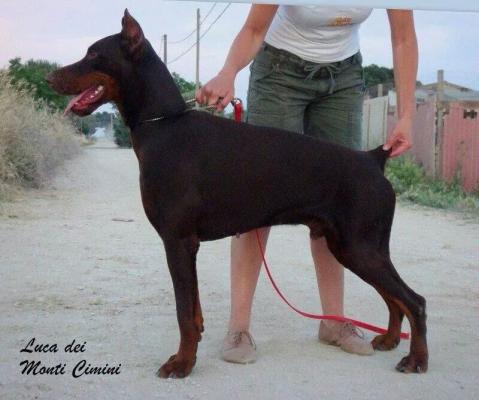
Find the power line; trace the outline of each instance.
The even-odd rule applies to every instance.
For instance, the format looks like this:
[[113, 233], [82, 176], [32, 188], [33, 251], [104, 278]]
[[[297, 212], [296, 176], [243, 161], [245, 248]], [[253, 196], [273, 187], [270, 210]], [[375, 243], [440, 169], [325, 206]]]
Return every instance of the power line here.
[[[196, 29], [189, 34], [187, 36], [180, 40], [174, 41], [170, 41], [169, 44], [178, 44], [183, 42], [191, 37], [196, 31]], [[213, 10], [217, 4], [216, 2], [215, 2], [207, 13], [207, 14], [204, 19], [200, 22], [200, 26], [204, 23]]]
[[213, 26], [221, 17], [231, 5], [231, 3], [228, 3], [226, 7], [223, 10], [218, 16], [210, 25], [201, 36], [200, 39], [204, 37]]
[[[202, 39], [209, 31], [221, 17], [231, 5], [231, 3], [228, 3], [224, 9], [222, 11], [216, 18], [208, 27], [200, 37], [199, 39]], [[190, 51], [196, 46], [198, 42], [195, 42], [186, 50], [178, 56], [168, 63], [168, 65], [173, 63], [177, 61], [185, 55]], [[196, 31], [197, 30], [193, 31], [196, 32]]]

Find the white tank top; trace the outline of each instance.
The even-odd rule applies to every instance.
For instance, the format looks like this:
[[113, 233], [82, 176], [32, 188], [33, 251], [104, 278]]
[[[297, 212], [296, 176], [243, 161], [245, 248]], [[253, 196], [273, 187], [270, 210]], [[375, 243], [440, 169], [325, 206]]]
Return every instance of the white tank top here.
[[317, 63], [329, 63], [343, 60], [353, 55], [359, 51], [359, 26], [372, 12], [372, 8], [354, 8], [311, 6], [288, 6], [280, 5], [273, 20], [265, 38], [266, 43], [274, 47], [288, 51], [303, 59]]

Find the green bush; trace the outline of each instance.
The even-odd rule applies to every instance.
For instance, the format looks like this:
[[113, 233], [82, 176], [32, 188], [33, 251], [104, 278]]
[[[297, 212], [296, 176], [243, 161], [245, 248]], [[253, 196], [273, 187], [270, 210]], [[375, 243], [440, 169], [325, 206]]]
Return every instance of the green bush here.
[[115, 143], [120, 147], [129, 148], [132, 146], [131, 142], [130, 131], [128, 127], [124, 124], [120, 116], [117, 114], [113, 121], [114, 139]]
[[50, 88], [45, 79], [46, 75], [60, 67], [58, 64], [43, 60], [30, 60], [24, 62], [18, 57], [9, 61], [8, 73], [11, 78], [11, 83], [19, 89], [27, 89], [37, 102], [38, 105], [47, 105], [56, 111], [63, 111], [68, 103], [67, 97], [56, 93]]
[[386, 177], [390, 180], [399, 199], [410, 201], [421, 205], [439, 208], [445, 208], [476, 211], [479, 210], [479, 196], [477, 194], [469, 194], [464, 192], [458, 180], [448, 183], [427, 177], [423, 169], [416, 164], [411, 159], [401, 157], [389, 161], [386, 168]]

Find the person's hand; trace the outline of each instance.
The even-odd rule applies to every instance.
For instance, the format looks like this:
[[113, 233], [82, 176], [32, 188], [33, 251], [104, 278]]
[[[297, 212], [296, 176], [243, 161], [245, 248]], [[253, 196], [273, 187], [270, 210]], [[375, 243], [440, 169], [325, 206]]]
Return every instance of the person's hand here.
[[234, 99], [234, 84], [235, 74], [222, 71], [215, 77], [208, 82], [201, 88], [197, 91], [195, 96], [196, 100], [199, 104], [211, 106], [215, 105], [218, 112], [221, 111]]
[[390, 157], [395, 157], [400, 155], [412, 147], [412, 140], [411, 136], [412, 126], [412, 122], [411, 118], [401, 118], [398, 122], [394, 128], [393, 132], [388, 138], [382, 149], [387, 150], [392, 149]]

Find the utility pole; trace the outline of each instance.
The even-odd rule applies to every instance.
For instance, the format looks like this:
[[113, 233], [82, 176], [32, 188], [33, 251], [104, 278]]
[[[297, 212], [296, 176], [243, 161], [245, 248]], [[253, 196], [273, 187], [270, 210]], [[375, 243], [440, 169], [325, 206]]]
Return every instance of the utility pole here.
[[[200, 49], [200, 10], [198, 7], [197, 12], [197, 19], [196, 40], [196, 83], [195, 87], [197, 92], [199, 89], [199, 69]], [[198, 108], [198, 103], [196, 103], [196, 107]]]
[[444, 97], [444, 89], [445, 85], [444, 80], [444, 70], [438, 70], [437, 75], [436, 102], [437, 113], [436, 122], [435, 149], [435, 155], [434, 174], [435, 178], [439, 179], [442, 178], [442, 153], [443, 145], [444, 123], [445, 106]]
[[163, 56], [163, 61], [166, 66], [167, 62], [167, 34], [164, 34], [163, 37], [163, 49], [164, 47]]

